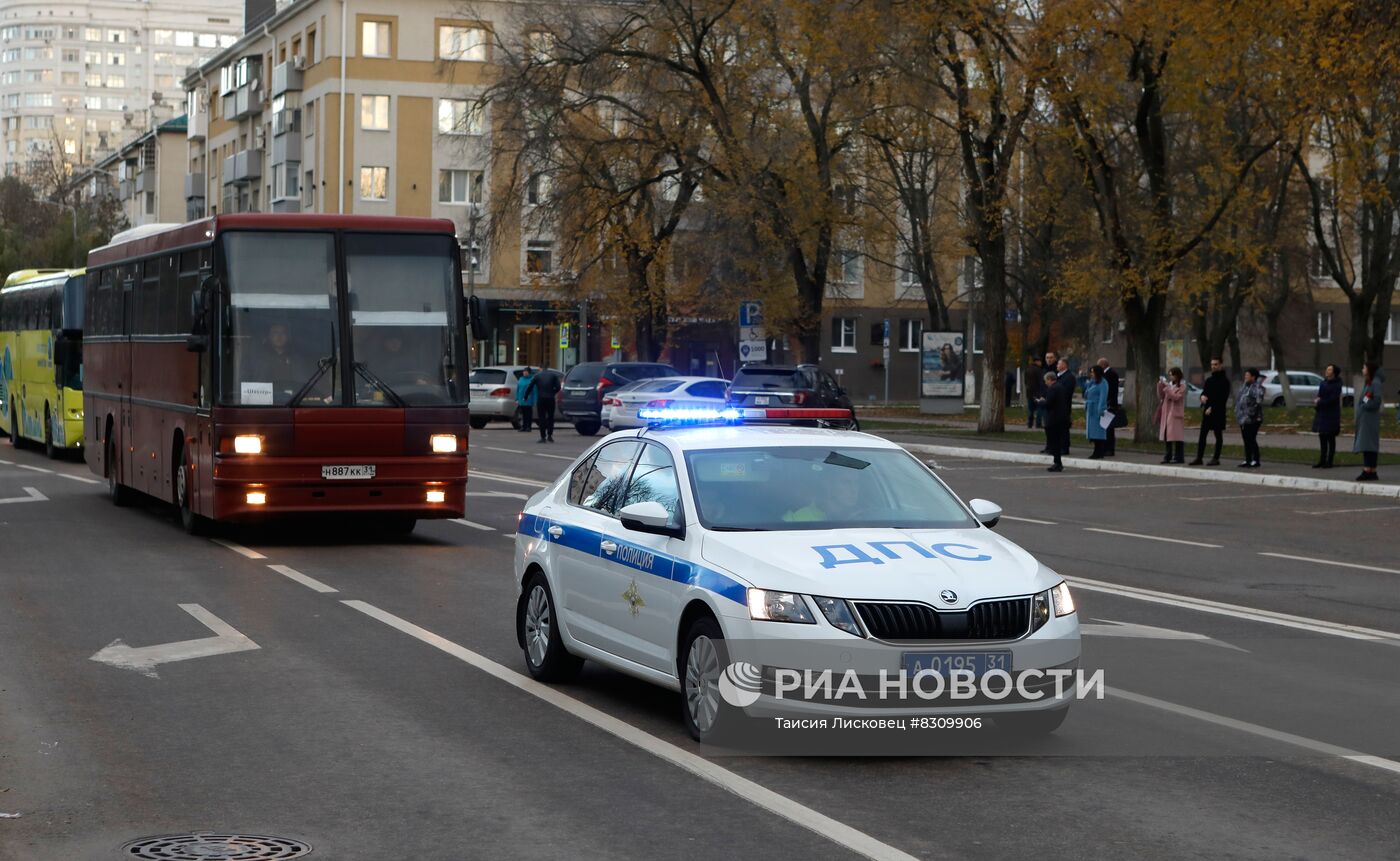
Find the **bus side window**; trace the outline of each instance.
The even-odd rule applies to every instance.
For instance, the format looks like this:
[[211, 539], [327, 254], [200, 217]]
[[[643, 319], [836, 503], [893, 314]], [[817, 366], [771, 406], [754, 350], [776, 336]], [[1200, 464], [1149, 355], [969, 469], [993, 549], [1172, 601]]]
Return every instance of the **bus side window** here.
[[176, 284], [177, 276], [176, 271], [178, 260], [177, 255], [165, 255], [159, 260], [160, 272], [159, 279], [157, 331], [162, 335], [184, 334], [177, 326], [177, 321], [180, 315], [176, 302], [177, 290]]

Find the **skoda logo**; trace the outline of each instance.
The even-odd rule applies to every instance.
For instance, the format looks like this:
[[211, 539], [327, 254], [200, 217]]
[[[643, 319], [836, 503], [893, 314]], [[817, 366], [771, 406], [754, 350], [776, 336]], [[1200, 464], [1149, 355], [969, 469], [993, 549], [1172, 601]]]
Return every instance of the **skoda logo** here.
[[942, 601], [948, 604], [956, 604], [958, 599], [957, 594], [951, 590], [944, 590], [939, 594]]

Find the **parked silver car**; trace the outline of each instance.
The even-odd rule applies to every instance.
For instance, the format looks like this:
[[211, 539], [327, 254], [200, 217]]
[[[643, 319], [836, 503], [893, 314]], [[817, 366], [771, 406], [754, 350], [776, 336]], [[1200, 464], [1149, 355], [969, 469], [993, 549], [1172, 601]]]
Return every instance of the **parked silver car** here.
[[[1300, 406], [1312, 406], [1313, 401], [1317, 396], [1318, 389], [1324, 378], [1317, 374], [1309, 372], [1289, 371], [1288, 375], [1290, 387], [1295, 398], [1295, 402]], [[1264, 370], [1260, 375], [1264, 387], [1266, 403], [1276, 406], [1285, 406], [1282, 387], [1279, 377], [1279, 372], [1275, 370]], [[1342, 404], [1348, 408], [1354, 405], [1354, 388], [1344, 385], [1342, 392]]]
[[491, 420], [509, 420], [515, 428], [521, 423], [515, 398], [516, 385], [523, 372], [524, 366], [487, 366], [472, 369], [469, 378], [470, 404], [470, 426], [475, 429], [484, 428]]
[[638, 410], [648, 407], [696, 408], [705, 407], [719, 409], [724, 407], [728, 381], [718, 378], [684, 376], [657, 378], [635, 382], [613, 390], [604, 396], [602, 403], [603, 424], [611, 430], [646, 426], [647, 422], [638, 417]]

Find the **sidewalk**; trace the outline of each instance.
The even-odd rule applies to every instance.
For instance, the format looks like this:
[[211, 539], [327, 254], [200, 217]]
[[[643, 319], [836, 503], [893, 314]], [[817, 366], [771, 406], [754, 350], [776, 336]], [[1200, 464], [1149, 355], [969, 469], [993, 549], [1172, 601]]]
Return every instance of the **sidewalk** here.
[[[1360, 467], [1349, 465], [1327, 470], [1313, 469], [1305, 464], [1263, 462], [1262, 469], [1238, 469], [1232, 460], [1215, 467], [1160, 464], [1161, 453], [1121, 451], [1116, 457], [1089, 461], [1091, 446], [1079, 433], [1071, 439], [1071, 453], [1062, 460], [1065, 468], [1202, 480], [1253, 486], [1340, 493], [1400, 499], [1400, 467], [1381, 466], [1379, 482], [1354, 482]], [[968, 434], [940, 436], [927, 433], [912, 434], [880, 429], [877, 434], [900, 443], [916, 454], [998, 461], [1013, 464], [1051, 465], [1052, 457], [1038, 453], [1044, 445], [1000, 440], [984, 440]], [[1188, 430], [1187, 458], [1194, 457], [1194, 434]], [[1315, 437], [1301, 437], [1309, 443], [1316, 446]], [[1261, 445], [1277, 444], [1264, 441], [1261, 433]]]

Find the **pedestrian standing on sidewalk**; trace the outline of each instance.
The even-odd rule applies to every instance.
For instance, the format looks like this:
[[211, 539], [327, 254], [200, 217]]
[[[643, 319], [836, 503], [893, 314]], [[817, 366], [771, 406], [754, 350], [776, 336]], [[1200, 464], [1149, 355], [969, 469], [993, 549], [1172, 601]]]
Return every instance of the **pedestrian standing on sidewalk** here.
[[532, 429], [533, 417], [533, 409], [536, 402], [536, 394], [534, 390], [529, 389], [529, 384], [533, 379], [534, 373], [532, 367], [526, 366], [517, 382], [515, 398], [520, 416], [520, 427], [516, 430], [527, 433]]
[[1377, 467], [1380, 444], [1379, 429], [1384, 375], [1376, 362], [1366, 362], [1363, 367], [1364, 388], [1355, 401], [1355, 431], [1353, 451], [1363, 455], [1363, 470], [1355, 481], [1378, 481]]
[[1070, 428], [1072, 424], [1072, 412], [1073, 396], [1078, 387], [1077, 381], [1073, 373], [1069, 370], [1069, 363], [1067, 358], [1060, 358], [1057, 363], [1056, 380], [1056, 387], [1064, 390], [1067, 407], [1067, 414], [1069, 418], [1065, 425], [1062, 440], [1063, 446], [1060, 454], [1067, 456], [1070, 452]]
[[1107, 388], [1107, 409], [1114, 414], [1115, 420], [1106, 430], [1106, 437], [1104, 449], [1104, 457], [1116, 457], [1116, 431], [1118, 424], [1118, 416], [1121, 409], [1120, 398], [1120, 376], [1106, 357], [1099, 357], [1097, 366], [1102, 369]]
[[1318, 434], [1320, 451], [1319, 460], [1312, 468], [1333, 469], [1336, 450], [1336, 440], [1340, 431], [1341, 421], [1342, 377], [1339, 366], [1329, 363], [1324, 372], [1325, 379], [1319, 387], [1317, 396], [1314, 403], [1315, 415], [1312, 426], [1312, 431]]
[[1210, 360], [1211, 373], [1204, 382], [1202, 394], [1200, 399], [1203, 413], [1196, 456], [1190, 465], [1202, 465], [1208, 433], [1213, 433], [1215, 440], [1213, 458], [1205, 465], [1218, 466], [1223, 442], [1223, 432], [1226, 425], [1227, 411], [1230, 400], [1230, 382], [1223, 369], [1223, 359], [1216, 357]]
[[1027, 428], [1044, 428], [1044, 404], [1043, 400], [1044, 382], [1043, 378], [1044, 372], [1041, 367], [1032, 361], [1027, 369], [1026, 377]]
[[1090, 377], [1084, 390], [1086, 425], [1086, 436], [1093, 444], [1093, 452], [1089, 459], [1103, 459], [1106, 451], [1107, 432], [1101, 421], [1106, 412], [1108, 396], [1108, 385], [1101, 367], [1097, 365], [1090, 367]]
[[1062, 455], [1067, 448], [1072, 418], [1072, 388], [1058, 384], [1056, 374], [1048, 373], [1044, 377], [1045, 388], [1046, 416], [1045, 430], [1047, 441], [1047, 451], [1053, 455], [1054, 463], [1047, 471], [1056, 472], [1063, 472]]
[[1257, 439], [1258, 432], [1263, 422], [1263, 404], [1265, 393], [1256, 368], [1248, 368], [1244, 374], [1244, 381], [1237, 394], [1235, 405], [1236, 419], [1241, 431], [1245, 449], [1244, 462], [1239, 464], [1239, 468], [1260, 468], [1260, 451]]
[[1159, 437], [1165, 443], [1166, 451], [1162, 463], [1184, 463], [1185, 415], [1185, 388], [1182, 369], [1174, 366], [1169, 372], [1167, 381], [1159, 381], [1157, 385], [1157, 394], [1159, 399], [1158, 418]]
[[539, 433], [539, 443], [553, 442], [556, 398], [562, 387], [562, 377], [557, 371], [542, 368], [527, 386], [527, 393], [535, 396], [536, 421]]

